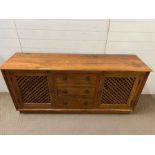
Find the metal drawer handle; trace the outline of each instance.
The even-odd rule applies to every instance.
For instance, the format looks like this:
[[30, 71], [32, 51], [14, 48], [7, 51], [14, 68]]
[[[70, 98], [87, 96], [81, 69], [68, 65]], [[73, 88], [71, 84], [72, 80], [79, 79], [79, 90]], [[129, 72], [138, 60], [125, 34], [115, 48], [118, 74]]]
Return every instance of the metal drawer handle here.
[[87, 100], [85, 103], [84, 101], [84, 105], [88, 105], [88, 104]]
[[63, 102], [64, 105], [68, 105], [68, 102]]
[[67, 80], [67, 76], [63, 76], [62, 80], [63, 79], [65, 82]]
[[86, 81], [90, 81], [90, 76], [86, 76], [85, 80], [86, 78]]
[[85, 90], [85, 93], [88, 94], [91, 92], [89, 90]]
[[69, 92], [67, 90], [63, 90], [62, 93], [67, 94]]

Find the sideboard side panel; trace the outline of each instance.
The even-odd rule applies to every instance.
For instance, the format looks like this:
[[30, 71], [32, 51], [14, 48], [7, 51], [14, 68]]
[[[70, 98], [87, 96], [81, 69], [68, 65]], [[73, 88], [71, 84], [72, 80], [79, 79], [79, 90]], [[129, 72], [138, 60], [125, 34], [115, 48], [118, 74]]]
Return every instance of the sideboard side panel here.
[[150, 73], [148, 72], [144, 72], [140, 77], [140, 78], [136, 91], [132, 100], [132, 101], [131, 105], [133, 109], [134, 109], [137, 104], [138, 101], [140, 96], [145, 84]]
[[16, 95], [16, 91], [15, 91], [12, 79], [11, 75], [11, 71], [7, 70], [1, 70], [2, 73], [5, 81], [10, 94], [16, 109], [18, 110], [19, 106], [18, 101], [19, 103], [18, 97]]

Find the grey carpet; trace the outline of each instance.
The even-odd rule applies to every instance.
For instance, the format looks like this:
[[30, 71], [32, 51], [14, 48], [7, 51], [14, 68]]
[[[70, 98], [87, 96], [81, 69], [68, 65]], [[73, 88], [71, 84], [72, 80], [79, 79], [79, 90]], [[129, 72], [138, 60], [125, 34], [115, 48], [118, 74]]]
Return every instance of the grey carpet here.
[[87, 134], [113, 134], [117, 135], [124, 134], [155, 134], [155, 95], [142, 95], [136, 108], [134, 112], [135, 113], [127, 114], [72, 114], [21, 114], [15, 110], [13, 103], [9, 94], [7, 93], [0, 93], [0, 135], [7, 135], [11, 134], [16, 135], [26, 135], [31, 134], [29, 135], [37, 134], [41, 135], [48, 134]]

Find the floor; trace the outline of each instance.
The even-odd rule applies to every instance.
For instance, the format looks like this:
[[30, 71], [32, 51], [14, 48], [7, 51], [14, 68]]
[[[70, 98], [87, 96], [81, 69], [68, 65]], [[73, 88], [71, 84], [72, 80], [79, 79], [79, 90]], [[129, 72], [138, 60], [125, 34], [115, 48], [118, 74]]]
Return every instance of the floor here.
[[95, 135], [99, 134], [104, 135], [109, 135], [140, 134], [155, 134], [155, 95], [142, 95], [136, 108], [134, 113], [128, 114], [21, 114], [15, 110], [13, 103], [9, 94], [7, 93], [0, 93], [0, 134], [3, 135], [33, 135], [40, 134], [38, 135], [59, 134], [87, 134]]

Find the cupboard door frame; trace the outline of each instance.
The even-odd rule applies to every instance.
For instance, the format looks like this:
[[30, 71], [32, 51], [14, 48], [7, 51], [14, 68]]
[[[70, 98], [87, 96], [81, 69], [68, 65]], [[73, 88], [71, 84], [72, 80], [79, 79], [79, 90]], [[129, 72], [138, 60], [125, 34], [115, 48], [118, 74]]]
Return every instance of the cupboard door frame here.
[[[100, 75], [100, 79], [98, 91], [98, 96], [97, 105], [99, 108], [112, 109], [132, 109], [132, 101], [135, 95], [138, 85], [139, 84], [141, 80], [141, 75], [142, 77], [143, 73], [127, 72], [105, 72]], [[108, 77], [123, 77], [121, 78], [126, 77], [126, 78], [130, 77], [134, 77], [136, 78], [134, 82], [133, 86], [130, 92], [130, 94], [127, 101], [127, 104], [123, 103], [125, 104], [103, 104], [101, 103], [103, 90], [104, 86], [105, 78]]]
[[[16, 92], [16, 94], [18, 101], [18, 108], [21, 109], [25, 108], [32, 109], [39, 109], [41, 108], [46, 109], [53, 108], [55, 105], [55, 101], [54, 84], [53, 77], [51, 72], [45, 71], [38, 71], [34, 70], [28, 71], [23, 70], [19, 71], [20, 70], [16, 71], [10, 71], [12, 82], [12, 84]], [[47, 103], [36, 103], [32, 104], [30, 103], [26, 104], [22, 101], [22, 97], [19, 86], [18, 85], [17, 81], [16, 76], [43, 76], [47, 77], [47, 81], [49, 94], [50, 100], [49, 104]]]

